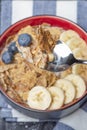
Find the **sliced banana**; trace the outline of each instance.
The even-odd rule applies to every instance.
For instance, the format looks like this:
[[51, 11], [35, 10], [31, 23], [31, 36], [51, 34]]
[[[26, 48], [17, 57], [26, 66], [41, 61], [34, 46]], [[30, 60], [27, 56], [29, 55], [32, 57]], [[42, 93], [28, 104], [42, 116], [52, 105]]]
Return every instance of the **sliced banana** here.
[[51, 96], [49, 92], [45, 87], [41, 86], [36, 86], [30, 90], [28, 96], [28, 102], [27, 102], [30, 107], [36, 109], [43, 110], [47, 109], [50, 105], [52, 100]]
[[61, 40], [66, 43], [68, 40], [74, 37], [79, 37], [79, 36], [75, 31], [71, 30], [66, 30], [68, 31], [64, 31], [60, 36], [60, 40]]
[[86, 90], [86, 85], [84, 81], [79, 75], [71, 74], [69, 75], [64, 79], [66, 79], [72, 82], [74, 85], [76, 89], [76, 98], [80, 98], [84, 93]]
[[56, 109], [58, 109], [63, 105], [64, 101], [64, 93], [62, 89], [52, 86], [53, 87], [49, 87], [48, 90], [51, 94], [52, 98], [52, 103], [49, 109], [51, 110]]
[[75, 57], [75, 58], [79, 59], [83, 59], [86, 60], [87, 58], [87, 52], [86, 52], [87, 48], [85, 49], [79, 48], [77, 48], [72, 51]]
[[75, 37], [71, 38], [71, 39], [67, 41], [67, 44], [71, 50], [74, 50], [76, 48], [82, 48], [80, 49], [84, 48], [83, 49], [86, 47], [87, 47], [86, 43], [82, 38], [78, 37]]
[[60, 79], [56, 81], [55, 86], [61, 88], [65, 93], [65, 99], [64, 104], [67, 104], [73, 101], [75, 97], [76, 93], [74, 85], [69, 81], [65, 79]]
[[72, 66], [72, 72], [73, 74], [77, 74], [80, 75], [87, 83], [87, 65], [83, 64], [76, 64]]

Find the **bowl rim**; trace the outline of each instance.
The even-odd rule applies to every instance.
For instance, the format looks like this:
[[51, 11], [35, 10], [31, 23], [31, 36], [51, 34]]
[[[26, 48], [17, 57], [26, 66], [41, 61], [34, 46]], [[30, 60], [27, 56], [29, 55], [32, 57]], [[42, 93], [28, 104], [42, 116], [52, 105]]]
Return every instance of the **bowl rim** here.
[[[8, 32], [14, 28], [16, 27], [14, 26], [18, 26], [20, 23], [25, 22], [28, 20], [38, 18], [45, 18], [43, 17], [47, 18], [45, 17], [50, 18], [54, 18], [58, 19], [62, 21], [65, 21], [71, 24], [72, 24], [78, 28], [87, 36], [87, 34], [86, 30], [84, 30], [81, 26], [74, 22], [66, 18], [60, 16], [52, 15], [37, 15], [29, 17], [28, 17], [18, 21], [13, 24], [6, 29], [0, 36], [0, 42], [1, 42], [4, 36], [7, 35]], [[6, 98], [19, 107], [21, 107], [23, 109], [34, 112], [45, 113], [51, 112], [64, 110], [68, 108], [73, 106], [79, 102], [84, 98], [87, 96], [87, 90], [85, 91], [83, 95], [79, 98], [74, 100], [74, 101], [70, 103], [65, 105], [58, 109], [48, 110], [41, 110], [35, 109], [28, 107], [23, 106], [23, 105], [18, 103], [9, 96], [8, 96], [1, 86], [0, 85], [0, 90], [1, 92]]]
[[1, 33], [0, 38], [0, 40], [3, 36], [4, 34], [5, 36], [5, 32], [6, 33], [10, 30], [15, 26], [17, 26], [17, 24], [19, 24], [26, 21], [26, 20], [33, 19], [38, 17], [39, 19], [39, 17], [42, 18], [46, 17], [51, 18], [55, 18], [66, 21], [76, 26], [87, 35], [87, 32], [82, 26], [75, 22], [67, 18], [65, 18], [61, 16], [55, 15], [50, 15], [44, 14], [42, 15], [36, 15], [24, 18], [12, 24], [8, 27], [5, 29], [3, 33]]

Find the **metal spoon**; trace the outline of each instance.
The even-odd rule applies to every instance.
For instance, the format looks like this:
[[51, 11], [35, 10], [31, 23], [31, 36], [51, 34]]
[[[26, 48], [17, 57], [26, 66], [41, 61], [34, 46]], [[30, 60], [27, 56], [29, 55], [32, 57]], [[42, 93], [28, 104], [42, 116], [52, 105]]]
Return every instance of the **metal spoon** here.
[[73, 54], [69, 47], [63, 42], [59, 40], [55, 46], [53, 50], [54, 58], [53, 62], [48, 63], [48, 65], [46, 69], [50, 71], [57, 72], [62, 71], [67, 69], [71, 66], [76, 63], [79, 64], [87, 64], [87, 60], [84, 60], [76, 59]]

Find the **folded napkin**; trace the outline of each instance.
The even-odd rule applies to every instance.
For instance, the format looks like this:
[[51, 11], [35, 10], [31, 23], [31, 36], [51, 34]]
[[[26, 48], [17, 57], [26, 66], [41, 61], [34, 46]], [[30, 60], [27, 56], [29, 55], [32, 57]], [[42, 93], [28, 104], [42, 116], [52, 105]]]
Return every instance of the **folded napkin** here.
[[[81, 26], [86, 30], [87, 30], [87, 15], [85, 15], [87, 11], [87, 2], [83, 0], [81, 2], [80, 0], [76, 1], [72, 0], [73, 1], [67, 0], [69, 1], [49, 0], [1, 0], [0, 3], [0, 34], [2, 34], [4, 30], [17, 21], [18, 21], [22, 19], [33, 15], [48, 14], [61, 16], [69, 19], [77, 23]], [[75, 112], [57, 121], [57, 122], [54, 128], [50, 126], [53, 124], [49, 122], [48, 127], [47, 125], [47, 130], [83, 130], [87, 130], [87, 101], [84, 105]], [[40, 122], [40, 120], [29, 117], [24, 115], [13, 108], [5, 101], [1, 93], [0, 94], [0, 118], [4, 118], [7, 121], [12, 122], [16, 121], [17, 122]], [[42, 130], [41, 126], [40, 129], [36, 129], [38, 130]], [[53, 121], [52, 119], [51, 121]], [[81, 122], [81, 126], [80, 124]], [[46, 128], [44, 129], [46, 130]], [[42, 126], [42, 123], [41, 124]]]

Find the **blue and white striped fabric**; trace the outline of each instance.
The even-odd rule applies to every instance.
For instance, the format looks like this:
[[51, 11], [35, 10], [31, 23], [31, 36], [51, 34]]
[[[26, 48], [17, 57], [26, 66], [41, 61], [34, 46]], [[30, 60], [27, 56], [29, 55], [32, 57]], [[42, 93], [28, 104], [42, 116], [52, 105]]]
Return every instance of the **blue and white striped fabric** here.
[[[0, 34], [2, 34], [5, 29], [9, 27], [12, 24], [22, 19], [33, 15], [48, 14], [61, 16], [69, 19], [77, 23], [81, 26], [87, 31], [87, 14], [86, 16], [87, 10], [87, 2], [83, 0], [73, 1], [75, 0], [69, 1], [71, 0], [64, 1], [66, 0], [32, 0], [1, 0], [0, 3]], [[87, 101], [81, 108], [72, 114], [59, 120], [54, 128], [54, 130], [87, 130]], [[39, 121], [39, 120], [28, 117], [22, 114], [14, 109], [6, 103], [1, 94], [0, 95], [0, 116], [1, 118], [5, 118], [8, 121], [15, 121], [22, 122], [20, 121], [27, 122], [32, 122]], [[80, 124], [81, 122], [81, 126]]]

